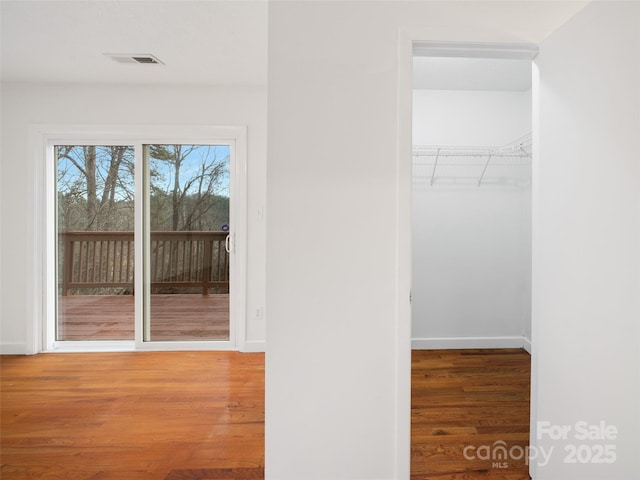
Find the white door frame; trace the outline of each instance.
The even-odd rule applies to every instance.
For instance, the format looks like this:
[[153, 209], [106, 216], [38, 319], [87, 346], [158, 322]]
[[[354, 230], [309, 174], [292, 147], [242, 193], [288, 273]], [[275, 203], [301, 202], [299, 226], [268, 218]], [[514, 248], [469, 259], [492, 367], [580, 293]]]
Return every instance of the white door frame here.
[[[245, 126], [170, 126], [134, 126], [36, 125], [30, 129], [30, 139], [35, 148], [35, 202], [33, 258], [34, 297], [38, 303], [34, 305], [31, 321], [27, 323], [27, 353], [77, 351], [187, 350], [244, 350], [246, 339], [247, 204], [247, 134]], [[113, 341], [61, 342], [55, 341], [56, 293], [56, 246], [55, 188], [55, 166], [53, 160], [53, 145], [62, 143], [70, 144], [131, 145], [136, 146], [136, 187], [135, 220], [138, 232], [143, 221], [143, 182], [145, 165], [142, 159], [142, 144], [225, 144], [231, 147], [230, 178], [230, 217], [232, 253], [230, 259], [230, 341], [198, 341], [144, 342], [142, 337], [143, 315], [149, 315], [144, 303], [146, 295], [140, 295], [135, 300], [136, 339], [131, 341]], [[144, 248], [143, 242], [135, 241], [137, 271], [142, 273]], [[135, 275], [135, 291], [143, 291], [143, 275]]]
[[[469, 53], [481, 43], [511, 45], [514, 39], [503, 32], [469, 29], [405, 28], [400, 30], [398, 45], [398, 89], [397, 93], [398, 107], [398, 149], [396, 167], [397, 180], [396, 225], [396, 370], [396, 404], [395, 479], [410, 479], [411, 383], [411, 317], [412, 247], [411, 243], [412, 221], [412, 167], [411, 160], [412, 138], [412, 107], [414, 43], [428, 43], [452, 46], [464, 42]], [[534, 140], [538, 139], [537, 107], [538, 95], [537, 69], [534, 68], [532, 100], [533, 120], [532, 127]], [[532, 374], [531, 399], [536, 398], [535, 365], [536, 358], [535, 327], [532, 323]], [[537, 165], [537, 151], [533, 150], [532, 199], [534, 220], [536, 211]], [[532, 401], [530, 410], [531, 424], [535, 423], [537, 406]], [[530, 445], [536, 445], [535, 437], [531, 434]]]

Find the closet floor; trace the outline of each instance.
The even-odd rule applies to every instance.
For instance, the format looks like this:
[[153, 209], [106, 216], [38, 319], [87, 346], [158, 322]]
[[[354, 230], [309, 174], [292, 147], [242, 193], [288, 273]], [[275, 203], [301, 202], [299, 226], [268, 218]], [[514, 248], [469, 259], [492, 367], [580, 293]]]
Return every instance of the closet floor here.
[[[529, 480], [525, 449], [529, 443], [530, 356], [526, 351], [518, 349], [484, 349], [480, 350], [416, 350], [412, 352], [411, 480], [474, 480], [478, 479]], [[498, 447], [506, 447], [507, 455], [503, 455], [504, 450]]]

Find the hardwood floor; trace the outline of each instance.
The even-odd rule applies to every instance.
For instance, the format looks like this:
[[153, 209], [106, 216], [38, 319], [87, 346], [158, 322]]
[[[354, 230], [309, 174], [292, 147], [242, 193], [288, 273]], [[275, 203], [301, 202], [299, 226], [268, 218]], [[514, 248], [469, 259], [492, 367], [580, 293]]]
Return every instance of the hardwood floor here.
[[[227, 340], [229, 336], [229, 294], [213, 294], [206, 296], [199, 294], [152, 294], [150, 298], [151, 330], [151, 339], [157, 341], [190, 340]], [[130, 295], [68, 295], [58, 297], [58, 340], [134, 340], [134, 297]]]
[[1, 458], [0, 477], [7, 480], [40, 479], [152, 480], [258, 478], [263, 477], [264, 453], [264, 355], [255, 353], [219, 352], [138, 352], [134, 353], [46, 354], [31, 356], [2, 356], [1, 361]]
[[[0, 397], [2, 429], [0, 435], [0, 478], [8, 480], [36, 479], [103, 480], [243, 480], [264, 478], [264, 355], [229, 352], [140, 352], [132, 353], [51, 354], [0, 357]], [[493, 468], [492, 460], [465, 459], [464, 447], [493, 446], [496, 441], [524, 448], [528, 442], [530, 356], [521, 350], [413, 351], [411, 480], [528, 480], [525, 462], [508, 460], [508, 468]]]
[[[412, 397], [411, 480], [529, 480], [528, 467], [520, 455], [529, 443], [529, 413], [530, 355], [523, 350], [444, 350], [412, 351]], [[502, 443], [495, 442], [505, 442], [506, 449], [514, 453], [504, 460], [493, 454]]]

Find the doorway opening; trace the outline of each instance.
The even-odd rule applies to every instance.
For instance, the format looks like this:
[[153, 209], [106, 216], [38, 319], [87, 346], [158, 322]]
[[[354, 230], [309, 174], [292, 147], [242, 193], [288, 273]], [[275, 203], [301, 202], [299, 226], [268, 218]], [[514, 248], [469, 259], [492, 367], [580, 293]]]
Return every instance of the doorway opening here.
[[[500, 469], [528, 480], [528, 460], [524, 454], [512, 458], [492, 457], [491, 452], [500, 446], [516, 453], [526, 451], [529, 444], [531, 311], [532, 62], [536, 47], [477, 44], [431, 44], [414, 44], [411, 201], [412, 271], [411, 295], [412, 389], [412, 474], [463, 473], [473, 476], [473, 471]], [[478, 455], [480, 446], [490, 454]]]

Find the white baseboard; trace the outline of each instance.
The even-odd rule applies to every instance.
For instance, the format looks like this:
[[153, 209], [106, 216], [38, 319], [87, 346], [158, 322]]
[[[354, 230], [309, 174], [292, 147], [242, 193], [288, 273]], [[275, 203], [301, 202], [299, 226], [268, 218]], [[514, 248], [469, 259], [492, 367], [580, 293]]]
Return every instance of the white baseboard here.
[[524, 340], [522, 336], [517, 337], [450, 337], [428, 338], [412, 338], [412, 349], [419, 350], [444, 349], [472, 349], [495, 348], [524, 348]]
[[266, 342], [262, 340], [250, 340], [246, 341], [243, 349], [241, 350], [242, 352], [251, 353], [265, 352]]
[[530, 355], [532, 352], [532, 346], [531, 341], [529, 338], [525, 337], [523, 337], [523, 347]]
[[[98, 342], [88, 343], [78, 342], [74, 345], [72, 341], [60, 348], [48, 351], [47, 353], [52, 352], [58, 353], [65, 352], [123, 352], [136, 351], [134, 342]], [[27, 350], [26, 344], [17, 342], [0, 342], [0, 355], [27, 355]], [[265, 341], [247, 341], [242, 352], [265, 352]], [[147, 351], [143, 349], [139, 351]]]
[[25, 343], [17, 342], [0, 342], [0, 355], [27, 355], [27, 347]]

